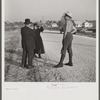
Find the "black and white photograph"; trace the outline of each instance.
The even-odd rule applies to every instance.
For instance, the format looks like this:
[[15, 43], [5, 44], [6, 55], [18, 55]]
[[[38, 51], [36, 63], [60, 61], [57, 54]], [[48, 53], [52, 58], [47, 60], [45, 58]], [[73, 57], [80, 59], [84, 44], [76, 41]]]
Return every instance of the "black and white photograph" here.
[[[82, 97], [77, 97], [75, 100], [97, 100], [97, 94], [98, 70], [98, 32], [98, 20], [97, 5], [98, 0], [4, 0], [3, 3], [3, 41], [3, 67], [2, 65], [3, 73], [3, 80], [5, 84], [11, 84], [9, 89], [9, 85], [3, 90], [8, 91], [10, 90], [9, 94], [13, 90], [19, 90], [17, 87], [11, 88], [12, 84], [20, 84], [20, 83], [32, 85], [34, 86], [31, 89], [37, 88], [33, 85], [41, 84], [37, 86], [40, 86], [45, 83], [49, 84], [49, 89], [56, 87], [60, 84], [61, 89], [65, 88], [70, 89], [78, 87], [78, 85], [76, 86], [67, 87], [65, 84], [70, 85], [69, 83], [75, 84], [80, 83], [80, 84], [87, 83], [91, 84], [90, 86], [92, 87], [90, 91], [94, 91], [93, 93], [89, 93], [92, 95], [91, 97], [87, 97], [83, 99], [78, 99]], [[73, 100], [71, 94], [68, 100]], [[84, 92], [91, 88], [87, 86], [88, 88]], [[94, 92], [95, 92], [94, 98], [92, 97]], [[8, 100], [14, 100], [10, 98], [10, 96]], [[21, 98], [15, 100], [21, 100], [23, 99]], [[27, 87], [29, 85], [22, 87], [22, 88]], [[22, 98], [26, 100], [29, 98]], [[35, 100], [41, 100], [35, 98]], [[18, 98], [17, 96], [14, 97]], [[60, 100], [61, 98], [57, 99]], [[24, 89], [23, 91], [24, 94]], [[40, 96], [41, 97], [42, 93]], [[66, 100], [66, 99], [61, 99]]]
[[73, 0], [75, 1], [69, 0], [26, 0], [5, 0], [5, 33], [4, 31], [5, 37], [5, 63], [4, 67], [5, 73], [5, 81], [8, 82], [96, 82], [96, 0]]

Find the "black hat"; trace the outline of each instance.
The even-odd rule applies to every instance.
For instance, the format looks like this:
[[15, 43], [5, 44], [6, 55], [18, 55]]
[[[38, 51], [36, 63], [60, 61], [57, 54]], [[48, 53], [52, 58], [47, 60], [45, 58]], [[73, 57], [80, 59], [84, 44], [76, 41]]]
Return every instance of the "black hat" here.
[[24, 25], [25, 24], [30, 24], [30, 22], [31, 24], [30, 19], [25, 19]]
[[37, 23], [33, 23], [34, 26], [37, 26]]

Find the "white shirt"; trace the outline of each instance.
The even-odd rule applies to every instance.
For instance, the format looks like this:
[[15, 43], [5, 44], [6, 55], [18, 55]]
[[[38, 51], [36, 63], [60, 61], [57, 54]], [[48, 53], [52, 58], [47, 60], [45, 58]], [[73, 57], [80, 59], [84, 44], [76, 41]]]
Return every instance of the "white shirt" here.
[[65, 30], [63, 38], [65, 38], [68, 32], [72, 32], [73, 28], [73, 24], [72, 20], [68, 19], [66, 22]]

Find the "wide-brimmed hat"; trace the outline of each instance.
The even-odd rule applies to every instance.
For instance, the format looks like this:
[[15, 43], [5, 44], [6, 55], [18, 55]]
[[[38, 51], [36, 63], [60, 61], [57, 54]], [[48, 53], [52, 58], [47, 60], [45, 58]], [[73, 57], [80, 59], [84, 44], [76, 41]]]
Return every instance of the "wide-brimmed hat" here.
[[25, 24], [30, 24], [30, 22], [31, 24], [30, 19], [25, 19], [24, 25]]
[[72, 13], [71, 13], [67, 11], [66, 13], [65, 11], [65, 16], [67, 16], [71, 18], [72, 18]]

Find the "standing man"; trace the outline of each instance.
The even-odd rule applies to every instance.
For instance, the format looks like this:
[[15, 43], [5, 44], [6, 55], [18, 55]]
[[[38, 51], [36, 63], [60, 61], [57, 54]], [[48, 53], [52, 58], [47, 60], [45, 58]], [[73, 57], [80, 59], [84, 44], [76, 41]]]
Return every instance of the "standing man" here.
[[30, 19], [25, 19], [25, 23], [24, 21], [25, 26], [21, 28], [21, 32], [22, 44], [23, 51], [22, 60], [22, 67], [26, 67], [26, 66], [27, 62], [27, 57], [28, 59], [28, 66], [27, 67], [30, 68], [32, 67], [32, 59], [34, 54], [35, 44], [35, 35], [34, 31], [30, 28], [31, 24]]
[[62, 26], [63, 24], [63, 29], [64, 31], [62, 43], [61, 55], [60, 62], [55, 66], [54, 67], [56, 68], [63, 67], [63, 63], [66, 53], [67, 50], [69, 54], [69, 62], [64, 65], [66, 65], [73, 66], [72, 57], [73, 53], [72, 55], [72, 47], [73, 33], [73, 28], [72, 15], [68, 12], [66, 12], [63, 17], [61, 21], [63, 21], [62, 24], [63, 22]]

